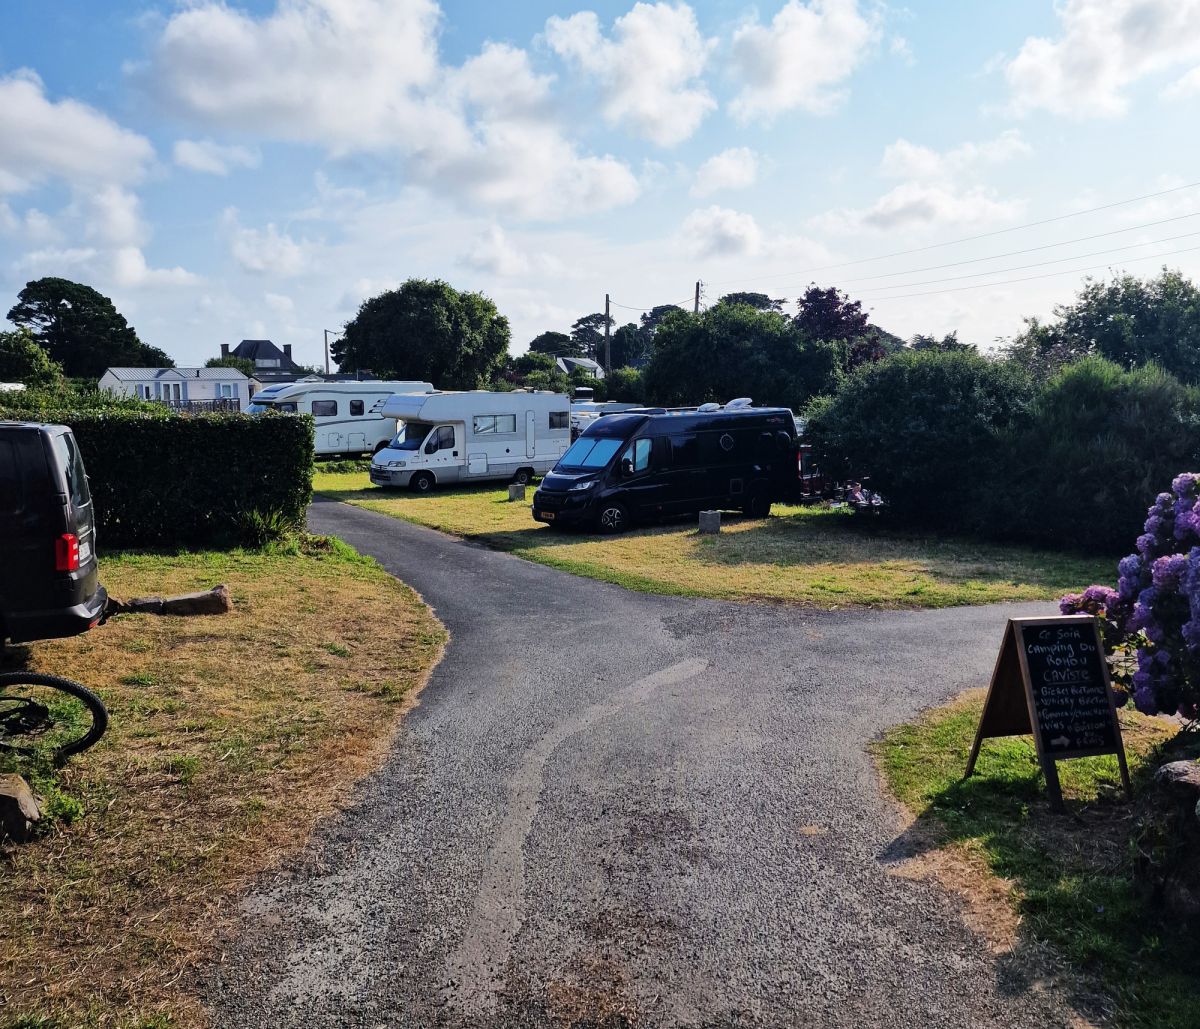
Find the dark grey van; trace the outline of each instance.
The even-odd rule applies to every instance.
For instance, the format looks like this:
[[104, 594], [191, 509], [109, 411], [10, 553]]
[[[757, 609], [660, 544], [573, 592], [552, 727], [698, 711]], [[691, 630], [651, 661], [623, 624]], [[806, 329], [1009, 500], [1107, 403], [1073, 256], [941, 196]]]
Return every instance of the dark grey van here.
[[704, 509], [741, 511], [753, 517], [767, 517], [773, 502], [789, 497], [795, 490], [798, 448], [792, 411], [782, 408], [726, 407], [707, 409], [640, 409], [598, 418], [578, 437], [533, 495], [533, 518], [550, 524], [583, 525], [605, 532], [621, 532], [632, 523], [695, 513]]
[[87, 631], [103, 618], [108, 596], [98, 580], [92, 498], [80, 453], [70, 429], [60, 425], [0, 421], [0, 648], [6, 639], [15, 642], [72, 636]]

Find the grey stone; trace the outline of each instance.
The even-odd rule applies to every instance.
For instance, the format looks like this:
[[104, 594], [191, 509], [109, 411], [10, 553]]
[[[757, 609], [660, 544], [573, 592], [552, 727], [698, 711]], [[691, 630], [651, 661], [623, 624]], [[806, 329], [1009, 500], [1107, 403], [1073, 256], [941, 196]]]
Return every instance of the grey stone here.
[[33, 824], [40, 820], [41, 814], [38, 802], [24, 779], [16, 774], [0, 775], [0, 838], [6, 836], [18, 842], [26, 842], [32, 833]]
[[525, 485], [520, 483], [513, 483], [508, 486], [508, 497], [509, 501], [522, 501], [525, 499], [526, 489]]
[[1195, 794], [1200, 795], [1200, 763], [1189, 760], [1181, 760], [1166, 764], [1159, 768], [1155, 774], [1155, 781], [1160, 785], [1183, 794]]
[[718, 511], [701, 511], [699, 514], [699, 520], [698, 529], [701, 534], [715, 534], [720, 532], [721, 524], [721, 513]]
[[185, 616], [219, 614], [227, 613], [233, 608], [227, 585], [221, 584], [209, 590], [165, 598], [155, 596], [132, 599], [128, 602], [110, 598], [108, 615], [128, 613]]

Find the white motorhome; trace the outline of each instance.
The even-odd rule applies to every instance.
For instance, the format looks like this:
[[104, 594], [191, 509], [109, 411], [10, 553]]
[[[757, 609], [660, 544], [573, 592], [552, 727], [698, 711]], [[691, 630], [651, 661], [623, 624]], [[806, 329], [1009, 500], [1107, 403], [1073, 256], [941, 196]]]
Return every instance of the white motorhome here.
[[249, 413], [276, 412], [312, 414], [316, 422], [315, 453], [320, 456], [374, 453], [386, 447], [397, 431], [396, 419], [380, 413], [377, 409], [385, 399], [397, 393], [422, 393], [434, 391], [431, 383], [416, 381], [344, 381], [340, 382], [299, 381], [265, 389], [255, 395], [248, 409]]
[[501, 480], [523, 483], [550, 470], [570, 445], [570, 402], [567, 396], [548, 392], [519, 390], [511, 392], [465, 391], [461, 392], [405, 393], [395, 395], [381, 405], [379, 413], [403, 421], [403, 428], [389, 446], [373, 456], [370, 472], [371, 482], [384, 487], [408, 487], [424, 493], [441, 483]]
[[641, 404], [614, 402], [600, 402], [576, 399], [571, 406], [571, 421], [572, 437], [576, 438], [591, 424], [598, 418], [608, 414], [613, 414], [635, 409], [645, 406]]

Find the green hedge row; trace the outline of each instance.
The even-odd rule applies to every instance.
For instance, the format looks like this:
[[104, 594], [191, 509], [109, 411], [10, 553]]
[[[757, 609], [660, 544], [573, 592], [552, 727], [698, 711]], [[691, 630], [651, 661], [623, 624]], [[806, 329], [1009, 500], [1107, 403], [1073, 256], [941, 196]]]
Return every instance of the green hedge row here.
[[[102, 547], [189, 547], [259, 545], [303, 525], [312, 490], [314, 425], [310, 416], [250, 416], [243, 414], [182, 415], [171, 413], [112, 411], [54, 412], [45, 410], [25, 416], [72, 427], [88, 472], [97, 518], [98, 539]], [[20, 412], [4, 410], [0, 417], [21, 417]]]

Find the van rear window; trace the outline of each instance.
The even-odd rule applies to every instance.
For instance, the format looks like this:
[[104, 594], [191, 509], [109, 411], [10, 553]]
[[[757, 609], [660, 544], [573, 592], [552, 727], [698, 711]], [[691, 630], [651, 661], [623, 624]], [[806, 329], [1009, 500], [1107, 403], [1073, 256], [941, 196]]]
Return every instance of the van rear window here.
[[54, 450], [59, 461], [64, 470], [72, 504], [77, 510], [90, 504], [91, 499], [82, 460], [73, 436], [69, 432], [52, 436]]

